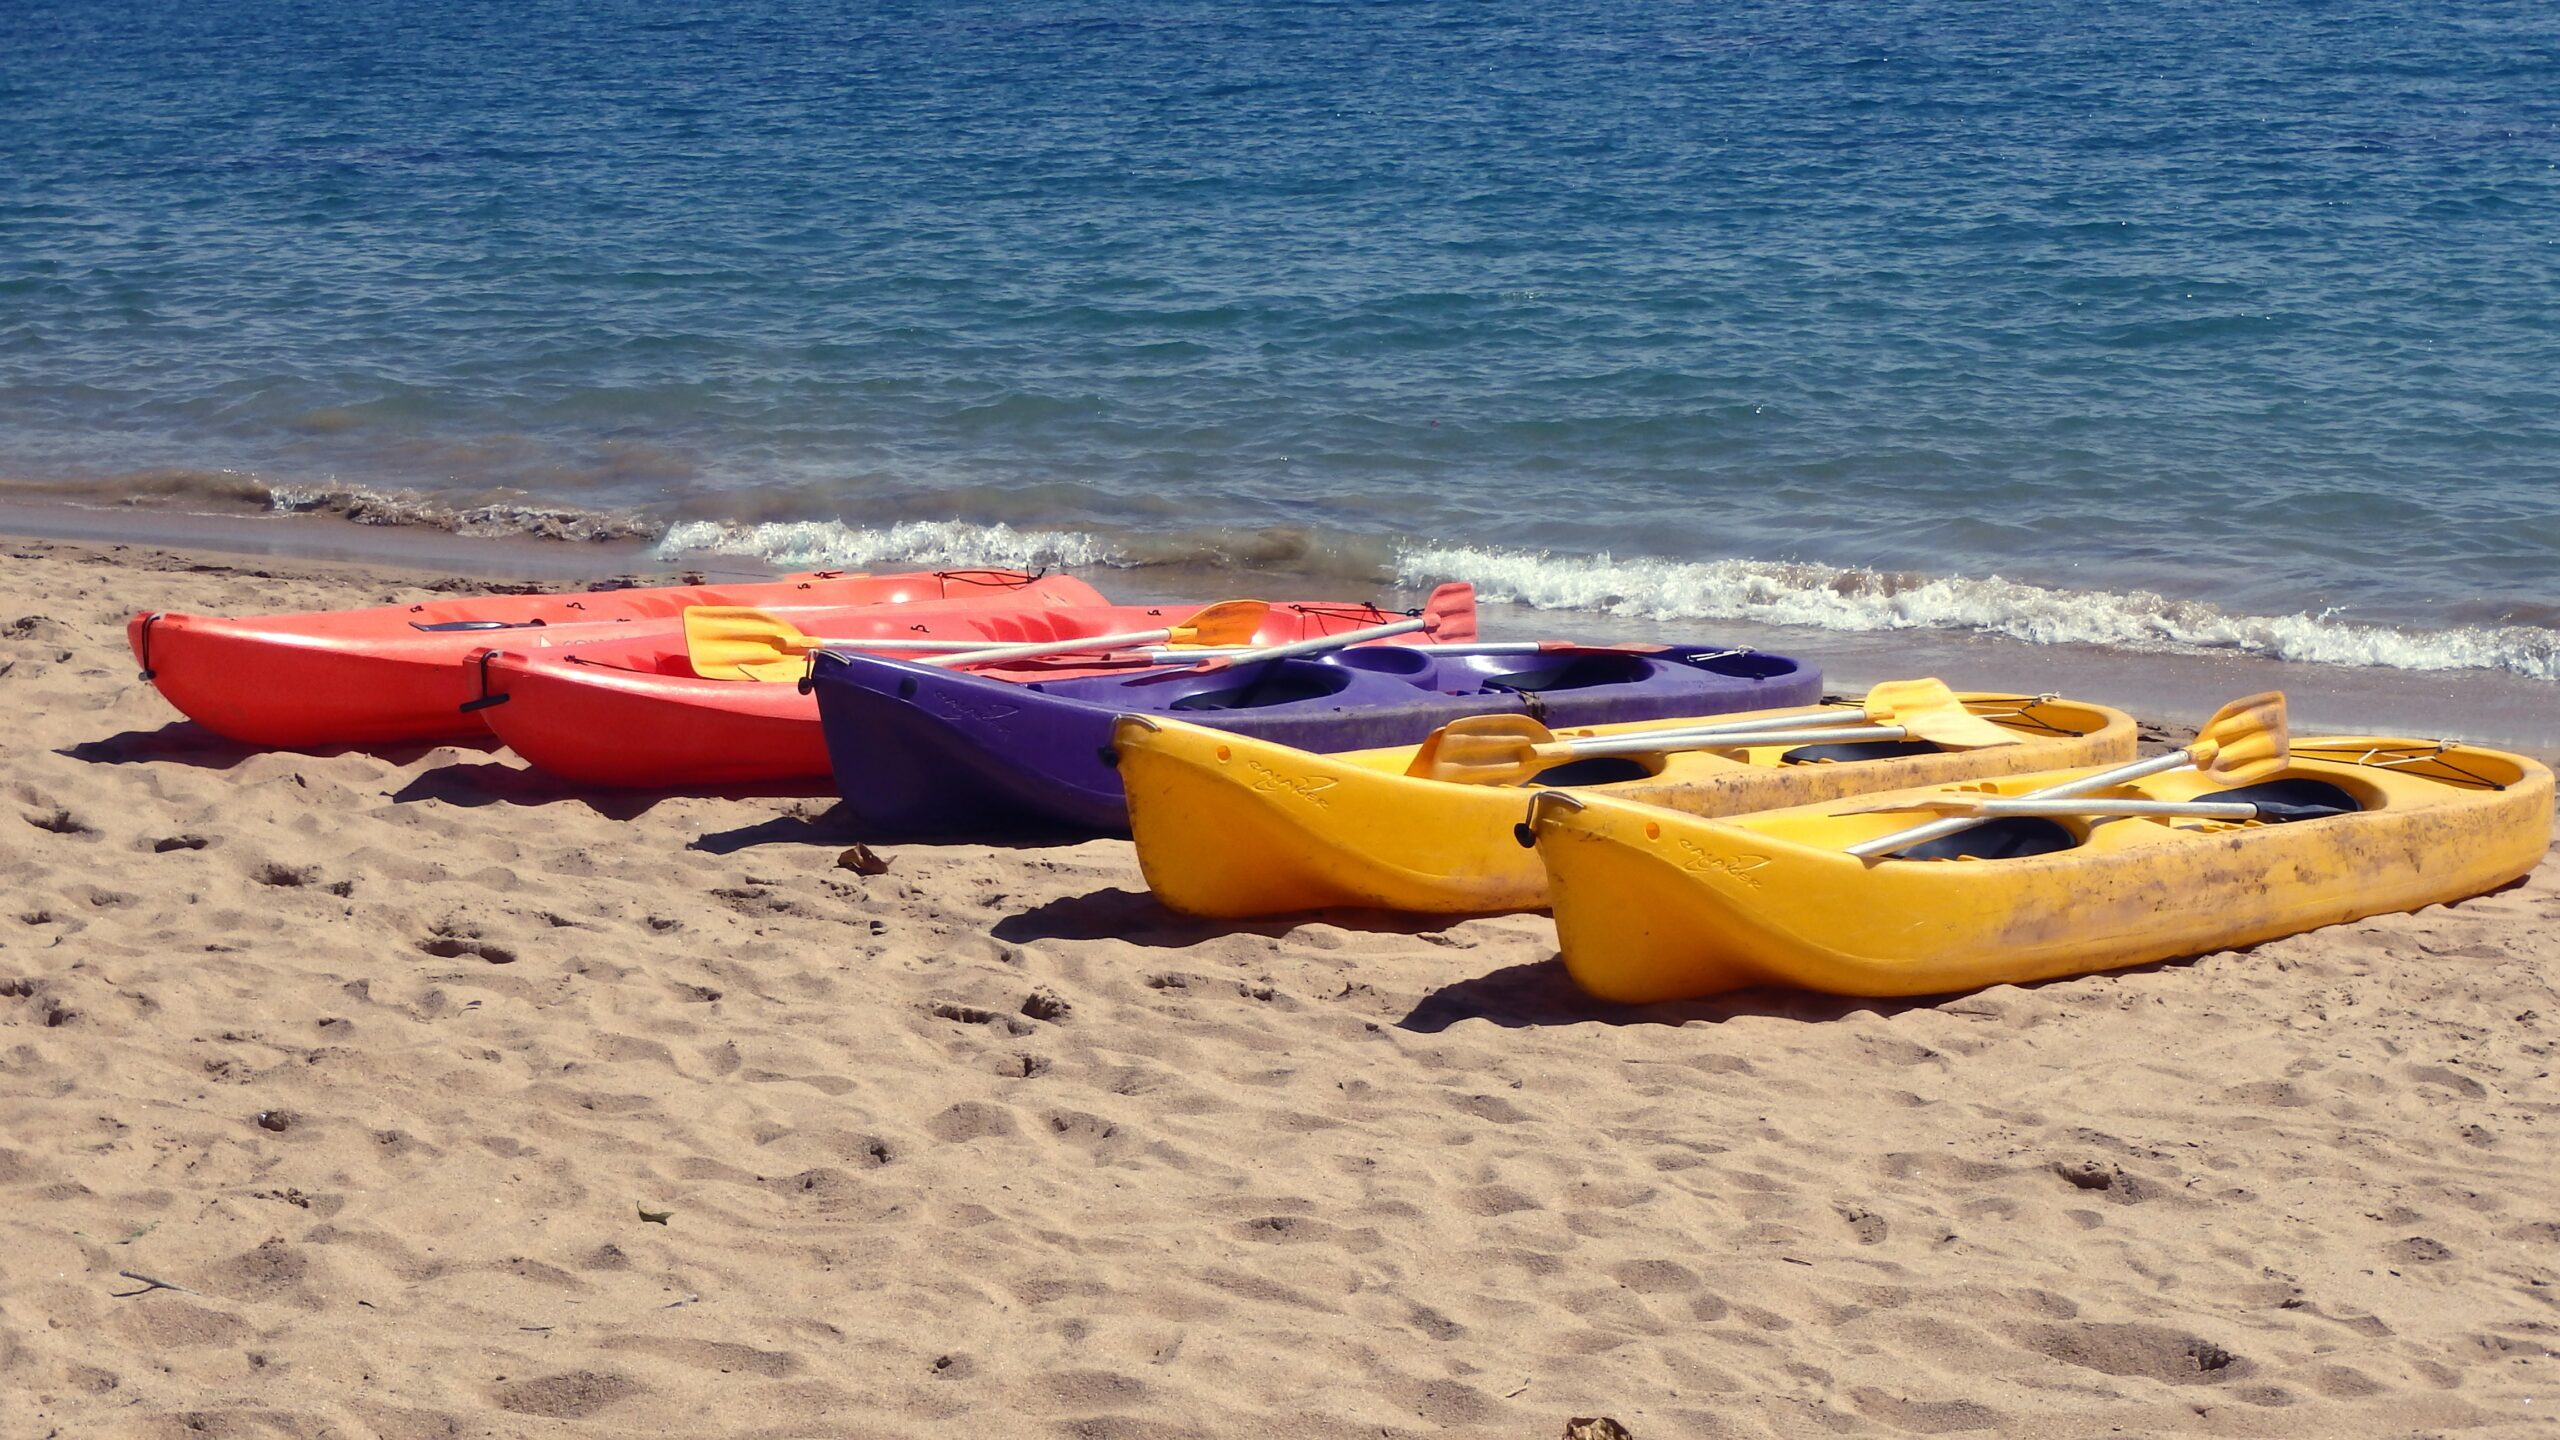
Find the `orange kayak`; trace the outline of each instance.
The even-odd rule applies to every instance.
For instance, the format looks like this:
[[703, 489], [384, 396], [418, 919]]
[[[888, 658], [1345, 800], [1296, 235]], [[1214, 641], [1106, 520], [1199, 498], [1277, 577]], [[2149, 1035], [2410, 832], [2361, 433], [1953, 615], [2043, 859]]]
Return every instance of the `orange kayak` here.
[[546, 649], [630, 632], [619, 627], [675, 632], [687, 606], [758, 606], [782, 613], [908, 603], [971, 604], [1006, 613], [1102, 603], [1104, 597], [1079, 579], [994, 570], [874, 575], [821, 571], [759, 582], [512, 596], [475, 596], [414, 604], [236, 618], [145, 612], [128, 621], [128, 640], [145, 679], [186, 716], [233, 741], [281, 749], [472, 739], [489, 733], [479, 714], [462, 708], [476, 693], [462, 660], [501, 637], [512, 646]]
[[[809, 779], [829, 775], [830, 763], [814, 696], [790, 682], [708, 679], [694, 673], [680, 631], [654, 630], [597, 642], [542, 650], [493, 649], [473, 656], [464, 668], [480, 714], [498, 737], [531, 765], [581, 785], [645, 788], [714, 786]], [[800, 629], [832, 638], [984, 639], [991, 645], [1117, 633], [1168, 626], [1198, 609], [1196, 603], [1176, 602], [1161, 606], [1076, 605], [1016, 613], [927, 604], [901, 607], [892, 615], [864, 611], [793, 617]], [[1395, 622], [1404, 616], [1362, 603], [1274, 602], [1253, 643], [1278, 644]], [[1021, 682], [1141, 670], [1154, 663], [1133, 654], [1113, 664], [1087, 654], [977, 668], [970, 672]]]

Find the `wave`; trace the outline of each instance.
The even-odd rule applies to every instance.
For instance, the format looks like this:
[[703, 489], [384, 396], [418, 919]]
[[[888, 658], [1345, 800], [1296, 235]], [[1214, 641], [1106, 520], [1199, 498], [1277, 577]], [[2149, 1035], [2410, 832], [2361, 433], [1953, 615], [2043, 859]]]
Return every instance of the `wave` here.
[[460, 505], [408, 492], [380, 492], [357, 487], [310, 487], [276, 486], [269, 491], [269, 508], [279, 513], [320, 514], [362, 525], [426, 527], [478, 538], [528, 537], [573, 542], [645, 541], [660, 534], [661, 524], [644, 516], [507, 501]]
[[746, 524], [686, 520], [669, 526], [657, 543], [657, 558], [671, 562], [703, 554], [754, 558], [784, 569], [920, 566], [1263, 572], [1314, 582], [1376, 587], [1394, 583], [1395, 551], [1384, 542], [1293, 527], [1142, 532], [1108, 535], [1081, 530], [1020, 528], [1001, 522], [935, 520], [866, 527], [831, 521], [771, 521]]
[[641, 514], [539, 504], [512, 498], [467, 499], [348, 485], [304, 485], [272, 482], [248, 471], [167, 467], [101, 477], [0, 481], [0, 500], [15, 496], [69, 502], [88, 507], [179, 510], [206, 513], [267, 513], [318, 516], [360, 525], [435, 529], [476, 538], [535, 538], [579, 542], [628, 542], [653, 540], [663, 531], [662, 523]]
[[2327, 615], [2253, 616], [2146, 591], [2100, 592], [2052, 589], [2004, 579], [1915, 575], [1796, 562], [1729, 560], [1699, 562], [1575, 555], [1457, 546], [1410, 547], [1398, 554], [1398, 583], [1417, 586], [1448, 579], [1470, 579], [1482, 599], [1542, 610], [1576, 610], [1638, 619], [1746, 621], [1848, 632], [1920, 629], [1984, 633], [2040, 645], [2083, 644], [2153, 652], [2237, 652], [2293, 662], [2428, 671], [2476, 669], [2505, 671], [2541, 681], [2560, 680], [2560, 630], [2521, 625], [2410, 629], [2340, 620]]
[[758, 559], [784, 570], [918, 566], [1093, 569], [1122, 567], [1123, 558], [1099, 538], [1083, 532], [1039, 529], [1021, 530], [1001, 522], [917, 521], [882, 527], [855, 527], [832, 521], [774, 521], [740, 525], [708, 521], [683, 521], [670, 526], [658, 539], [656, 554], [663, 561], [704, 553]]

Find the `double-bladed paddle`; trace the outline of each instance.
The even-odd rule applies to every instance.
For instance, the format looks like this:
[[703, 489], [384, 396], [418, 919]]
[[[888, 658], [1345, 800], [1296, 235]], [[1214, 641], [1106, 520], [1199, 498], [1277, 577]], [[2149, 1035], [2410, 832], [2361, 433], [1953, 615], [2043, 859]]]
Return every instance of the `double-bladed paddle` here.
[[1227, 647], [1251, 641], [1270, 608], [1262, 601], [1234, 600], [1213, 605], [1169, 626], [1153, 630], [991, 646], [982, 641], [923, 640], [903, 637], [833, 638], [810, 636], [771, 612], [749, 607], [688, 607], [683, 616], [688, 655], [696, 674], [706, 678], [775, 681], [797, 680], [806, 670], [808, 654], [821, 648], [920, 654], [926, 663], [950, 666], [1163, 643]]
[[1322, 653], [1371, 641], [1418, 632], [1429, 634], [1435, 643], [1472, 641], [1476, 634], [1476, 603], [1472, 586], [1464, 582], [1452, 582], [1436, 587], [1417, 616], [1403, 620], [1294, 642], [1209, 657], [1190, 668], [1194, 673], [1205, 673], [1253, 663]]
[[[2009, 799], [2015, 801], [2058, 801], [2083, 797], [2154, 774], [2195, 766], [2226, 787], [2250, 783], [2280, 772], [2288, 762], [2289, 738], [2284, 694], [2270, 691], [2233, 701], [2215, 713], [2190, 746]], [[1999, 811], [1974, 807], [1956, 817], [1923, 824], [1846, 847], [1847, 854], [1874, 860], [1940, 837], [1960, 833], [1998, 817]], [[1934, 809], [1943, 800], [1959, 800], [1964, 797], [1930, 796], [1892, 809]], [[2090, 800], [2089, 804], [2108, 814], [2105, 808], [2130, 802]]]
[[1453, 721], [1426, 739], [1405, 772], [1414, 777], [1483, 785], [1514, 785], [1558, 764], [1596, 756], [1650, 754], [1745, 745], [1877, 742], [1913, 738], [1957, 749], [2018, 743], [2017, 733], [1970, 713], [1941, 680], [1883, 682], [1871, 689], [1853, 718], [1831, 708], [1711, 724], [1558, 740], [1543, 724], [1525, 715], [1481, 715]]

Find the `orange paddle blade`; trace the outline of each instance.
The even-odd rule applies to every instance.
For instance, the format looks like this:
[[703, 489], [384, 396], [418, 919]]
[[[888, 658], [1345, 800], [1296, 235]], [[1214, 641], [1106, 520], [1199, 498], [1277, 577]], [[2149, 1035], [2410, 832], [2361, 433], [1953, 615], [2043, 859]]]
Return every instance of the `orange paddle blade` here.
[[795, 681], [807, 670], [807, 653], [819, 647], [819, 642], [773, 614], [753, 607], [695, 606], [683, 610], [683, 626], [689, 660], [696, 674], [705, 678], [768, 681]]
[[1250, 644], [1268, 617], [1268, 602], [1249, 599], [1235, 599], [1214, 604], [1200, 610], [1171, 627], [1168, 643], [1178, 646], [1234, 646]]
[[1426, 624], [1425, 631], [1435, 643], [1447, 644], [1475, 640], [1478, 634], [1476, 597], [1472, 585], [1466, 582], [1450, 582], [1435, 588], [1423, 606], [1423, 618], [1434, 623]]

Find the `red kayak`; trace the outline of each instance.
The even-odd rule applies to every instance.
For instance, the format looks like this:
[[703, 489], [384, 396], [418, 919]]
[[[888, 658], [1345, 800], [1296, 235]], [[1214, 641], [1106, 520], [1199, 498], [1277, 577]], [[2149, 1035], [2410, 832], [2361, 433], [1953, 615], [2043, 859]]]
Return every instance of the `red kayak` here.
[[[492, 650], [473, 657], [466, 668], [489, 728], [531, 765], [578, 784], [615, 787], [695, 787], [812, 779], [831, 773], [815, 698], [791, 682], [707, 679], [695, 674], [681, 633], [669, 630], [544, 651]], [[931, 605], [902, 607], [893, 617], [854, 611], [843, 616], [793, 617], [801, 629], [832, 638], [977, 639], [996, 645], [1160, 628], [1179, 621], [1198, 607], [1180, 601], [1163, 606], [1070, 606], [1008, 615]], [[1278, 644], [1391, 623], [1406, 617], [1368, 604], [1275, 601], [1252, 643]], [[1019, 682], [1141, 670], [1157, 663], [1135, 654], [1111, 660], [1087, 654], [971, 670]]]
[[788, 615], [811, 609], [859, 613], [858, 607], [910, 604], [973, 605], [991, 614], [1022, 614], [1055, 607], [1102, 605], [1104, 597], [1079, 579], [993, 570], [876, 575], [821, 571], [761, 582], [512, 596], [477, 596], [415, 604], [227, 619], [174, 613], [138, 613], [128, 622], [128, 639], [144, 677], [187, 717], [232, 740], [266, 747], [309, 748], [472, 739], [488, 734], [479, 712], [464, 709], [477, 690], [461, 662], [501, 633], [509, 645], [550, 648], [642, 630], [675, 633], [687, 606], [758, 606]]

